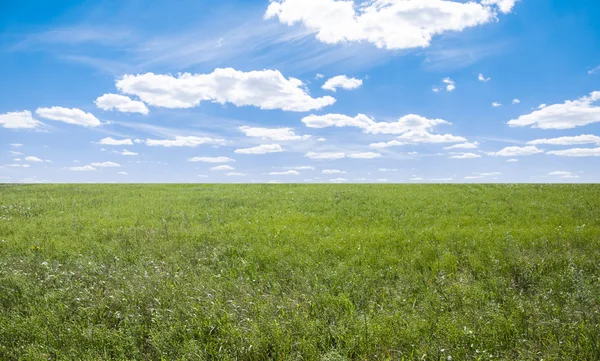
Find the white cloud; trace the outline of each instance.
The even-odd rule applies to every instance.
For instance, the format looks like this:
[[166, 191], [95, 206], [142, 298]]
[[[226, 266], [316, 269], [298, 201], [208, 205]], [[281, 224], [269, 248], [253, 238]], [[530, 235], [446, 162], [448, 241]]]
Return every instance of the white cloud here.
[[197, 177], [202, 178], [209, 178], [209, 176], [207, 175], [197, 175]]
[[322, 174], [346, 174], [347, 172], [340, 170], [330, 169], [326, 169], [322, 171]]
[[23, 147], [23, 144], [17, 143], [12, 143], [14, 144], [10, 144], [10, 146], [16, 148]]
[[96, 99], [95, 103], [97, 107], [103, 110], [111, 110], [115, 109], [121, 112], [130, 113], [140, 113], [145, 115], [149, 113], [147, 106], [142, 102], [133, 100], [126, 96], [115, 94], [105, 94], [100, 97]]
[[146, 145], [149, 146], [176, 147], [196, 147], [203, 144], [211, 144], [215, 143], [217, 144], [221, 144], [225, 141], [222, 139], [215, 139], [207, 137], [183, 136], [176, 136], [174, 140], [160, 140], [146, 139]]
[[374, 143], [370, 144], [370, 147], [379, 149], [391, 147], [396, 146], [401, 146], [405, 144], [401, 142], [396, 140], [393, 140], [389, 142], [384, 142]]
[[507, 147], [497, 152], [491, 152], [487, 155], [494, 156], [510, 157], [521, 156], [525, 156], [543, 153], [544, 151], [534, 146], [524, 146], [526, 147], [510, 146], [512, 147]]
[[31, 166], [28, 164], [7, 164], [4, 166], [15, 168], [28, 168]]
[[485, 177], [481, 176], [465, 176], [464, 179], [467, 180], [482, 179]]
[[91, 171], [96, 171], [97, 169], [90, 165], [85, 165], [87, 166], [74, 167], [70, 167], [66, 168], [67, 170], [72, 171], [80, 172]]
[[328, 181], [335, 183], [340, 183], [347, 182], [348, 180], [344, 178], [334, 178], [336, 179], [331, 179]]
[[25, 160], [29, 162], [43, 162], [43, 160], [37, 157], [33, 156], [27, 156], [29, 157], [25, 157]]
[[137, 156], [138, 154], [138, 153], [130, 151], [126, 149], [125, 149], [121, 152], [116, 152], [119, 153], [120, 155], [127, 156]]
[[119, 172], [116, 174], [123, 175], [128, 175], [128, 173], [126, 172]]
[[324, 78], [324, 75], [320, 73], [317, 73], [315, 77], [315, 79], [320, 79]]
[[543, 144], [550, 145], [569, 145], [592, 144], [596, 144], [600, 145], [600, 137], [593, 135], [582, 135], [578, 136], [570, 136], [548, 139], [540, 139], [529, 141], [528, 144], [535, 145], [539, 145]]
[[247, 174], [245, 173], [229, 172], [231, 173], [227, 173], [224, 175], [229, 176], [240, 177], [247, 176]]
[[419, 177], [414, 176], [408, 180], [413, 181], [422, 181], [425, 179], [421, 177]]
[[91, 163], [90, 165], [94, 167], [121, 167], [121, 165], [117, 163], [111, 162], [104, 162], [100, 163]]
[[424, 131], [410, 131], [399, 136], [398, 138], [399, 140], [411, 143], [449, 143], [464, 142], [468, 140], [466, 138], [449, 134], [432, 134], [428, 132]]
[[321, 153], [313, 152], [309, 152], [305, 154], [305, 157], [315, 160], [334, 160], [341, 159], [346, 157], [345, 153], [341, 152], [325, 152]]
[[481, 4], [486, 5], [496, 5], [502, 13], [510, 13], [518, 0], [482, 0]]
[[22, 161], [22, 159], [18, 158], [14, 158], [13, 161], [18, 162]]
[[348, 154], [347, 156], [348, 158], [359, 159], [372, 159], [381, 157], [381, 154], [377, 153], [369, 152], [364, 152], [362, 153], [358, 153]]
[[273, 153], [282, 152], [284, 151], [282, 147], [278, 144], [271, 144], [269, 145], [261, 145], [256, 147], [240, 149], [236, 149], [234, 152], [238, 154], [262, 154]]
[[110, 137], [108, 137], [100, 140], [97, 144], [102, 145], [109, 145], [113, 146], [122, 145], [133, 145], [133, 143], [131, 139], [124, 139], [120, 140], [114, 139]]
[[235, 160], [227, 157], [219, 156], [221, 157], [194, 157], [189, 159], [190, 162], [195, 162], [214, 163], [224, 163], [235, 162]]
[[93, 114], [84, 112], [85, 111], [75, 108], [72, 109], [54, 106], [50, 108], [38, 108], [35, 114], [42, 118], [56, 121], [60, 121], [69, 124], [87, 127], [96, 127], [101, 125], [101, 123]]
[[326, 141], [328, 139], [324, 138], [318, 138], [317, 141], [322, 142]]
[[212, 168], [210, 168], [210, 171], [230, 171], [234, 170], [234, 168], [230, 166], [226, 165], [222, 165], [220, 166], [216, 166]]
[[383, 172], [397, 172], [400, 170], [398, 169], [393, 169], [383, 168], [379, 168], [378, 171]]
[[491, 80], [491, 78], [485, 78], [485, 76], [481, 73], [479, 73], [478, 76], [478, 80], [482, 82], [487, 82]]
[[510, 163], [515, 162], [519, 162], [519, 159], [512, 158], [514, 159], [508, 159], [507, 162], [512, 162]]
[[465, 3], [453, 1], [437, 0], [417, 1], [395, 0], [383, 0], [364, 2], [357, 7], [354, 1], [320, 0], [277, 0], [271, 2], [265, 14], [265, 18], [277, 18], [281, 22], [290, 26], [299, 22], [315, 34], [319, 41], [330, 44], [367, 41], [380, 48], [393, 49], [423, 48], [429, 46], [433, 37], [447, 32], [458, 31], [488, 23], [496, 20], [496, 5], [502, 12], [509, 12], [512, 8], [508, 2], [513, 0], [503, 0], [501, 5], [498, 0], [489, 0], [487, 5], [471, 2]]
[[571, 149], [555, 151], [551, 151], [547, 152], [547, 154], [559, 156], [574, 157], [600, 157], [600, 148], [573, 148]]
[[501, 107], [502, 105], [501, 103], [497, 102], [493, 102], [492, 105], [492, 107]]
[[514, 100], [513, 98], [512, 104], [519, 104], [521, 101], [519, 99], [515, 98]]
[[494, 176], [498, 176], [502, 174], [501, 172], [489, 172], [485, 173], [479, 173], [479, 175], [485, 177]]
[[11, 112], [3, 114], [0, 114], [0, 124], [3, 128], [12, 129], [35, 129], [44, 126], [44, 123], [34, 119], [31, 112], [26, 110], [27, 111], [15, 112]]
[[289, 171], [279, 172], [271, 172], [267, 174], [269, 175], [299, 175], [301, 174], [297, 171], [293, 170], [287, 170]]
[[451, 159], [470, 159], [481, 158], [481, 155], [480, 155], [473, 153], [461, 153], [463, 154], [459, 154], [448, 157]]
[[[439, 135], [431, 134], [425, 131], [439, 125], [449, 125], [452, 124], [442, 119], [431, 119], [415, 114], [409, 114], [402, 117], [396, 122], [378, 122], [361, 113], [355, 117], [351, 117], [340, 114], [327, 114], [325, 115], [309, 115], [301, 120], [308, 127], [314, 128], [337, 127], [357, 127], [363, 129], [364, 133], [377, 134], [392, 134], [396, 135], [401, 134], [399, 138], [416, 143], [432, 143], [455, 142], [467, 141], [465, 138], [448, 135]], [[375, 143], [374, 147], [383, 148], [387, 146], [402, 145], [395, 143], [388, 144], [380, 143]]]
[[169, 74], [162, 75], [151, 73], [136, 75], [126, 75], [115, 83], [117, 88], [124, 93], [138, 96], [144, 102], [153, 106], [169, 108], [189, 108], [197, 106], [203, 101], [209, 101], [222, 104], [231, 103], [237, 106], [253, 106], [263, 109], [279, 109], [287, 111], [306, 111], [323, 108], [336, 102], [333, 97], [327, 96], [319, 98], [312, 98], [304, 88], [302, 81], [294, 78], [285, 78], [278, 70], [270, 70], [243, 72], [230, 68], [225, 69], [217, 69], [211, 74], [179, 74], [175, 77]]
[[588, 71], [589, 76], [590, 75], [598, 73], [600, 70], [600, 65]]
[[439, 88], [435, 86], [431, 88], [433, 89], [431, 90], [435, 93], [436, 93], [440, 92], [440, 88]]
[[551, 129], [568, 129], [587, 125], [593, 123], [600, 122], [600, 106], [594, 106], [593, 104], [600, 100], [600, 91], [595, 91], [589, 95], [573, 101], [566, 101], [561, 104], [555, 104], [548, 106], [543, 103], [538, 109], [531, 113], [509, 121], [508, 124], [512, 127], [520, 127], [531, 126], [532, 128]]
[[336, 92], [337, 88], [342, 88], [347, 90], [351, 90], [359, 88], [362, 85], [363, 81], [359, 79], [353, 78], [349, 78], [345, 75], [339, 75], [341, 76], [336, 76], [332, 78], [328, 79], [322, 87], [322, 89], [331, 91]]
[[311, 166], [296, 166], [294, 167], [283, 167], [284, 169], [301, 170], [315, 170], [315, 167]]
[[243, 126], [239, 128], [246, 136], [251, 137], [258, 137], [264, 139], [278, 141], [285, 141], [306, 140], [312, 137], [309, 135], [297, 135], [293, 128], [263, 128], [255, 127]]
[[478, 148], [479, 143], [478, 142], [474, 142], [470, 143], [471, 142], [464, 142], [466, 143], [462, 143], [454, 145], [448, 147], [444, 147], [444, 149], [448, 150], [459, 149], [474, 149]]
[[443, 83], [447, 84], [446, 85], [446, 89], [448, 92], [452, 92], [453, 91], [456, 89], [455, 83], [452, 79], [448, 78], [444, 78], [446, 79], [443, 79]]
[[565, 171], [554, 171], [547, 174], [550, 176], [557, 176], [563, 179], [577, 179], [581, 177], [577, 175], [576, 175], [571, 172]]

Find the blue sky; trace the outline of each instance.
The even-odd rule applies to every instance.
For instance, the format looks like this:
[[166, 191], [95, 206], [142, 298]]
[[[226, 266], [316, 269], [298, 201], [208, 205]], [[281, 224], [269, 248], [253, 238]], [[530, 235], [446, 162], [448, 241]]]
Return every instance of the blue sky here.
[[0, 6], [0, 182], [402, 182], [600, 182], [600, 22], [600, 5], [597, 1], [537, 0], [402, 0], [350, 1], [346, 0], [158, 1], [9, 1]]

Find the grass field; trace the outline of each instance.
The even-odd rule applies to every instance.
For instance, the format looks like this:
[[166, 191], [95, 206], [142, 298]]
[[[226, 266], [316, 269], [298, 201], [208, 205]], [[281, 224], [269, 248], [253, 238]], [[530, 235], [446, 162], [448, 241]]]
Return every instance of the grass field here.
[[590, 185], [16, 185], [0, 187], [0, 360], [495, 360], [600, 360], [600, 186]]

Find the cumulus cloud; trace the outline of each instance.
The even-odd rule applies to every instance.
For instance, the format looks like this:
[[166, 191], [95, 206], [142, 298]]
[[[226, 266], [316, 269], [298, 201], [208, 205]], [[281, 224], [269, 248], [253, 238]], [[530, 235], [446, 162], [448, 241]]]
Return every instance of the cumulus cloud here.
[[504, 13], [510, 13], [518, 0], [482, 0], [481, 4], [486, 5], [496, 5], [501, 12]]
[[487, 155], [494, 156], [510, 157], [521, 156], [525, 156], [543, 153], [544, 151], [534, 146], [524, 146], [526, 147], [510, 146], [512, 147], [507, 147], [497, 152], [491, 152]]
[[115, 109], [121, 112], [130, 113], [140, 113], [145, 115], [149, 113], [147, 106], [142, 102], [133, 100], [126, 96], [115, 94], [104, 94], [95, 100], [95, 103], [98, 108], [109, 111]]
[[448, 158], [452, 159], [470, 159], [481, 158], [481, 155], [480, 155], [473, 153], [463, 153], [459, 154], [453, 155]]
[[348, 154], [347, 156], [348, 158], [359, 159], [372, 159], [381, 157], [381, 154], [377, 153], [369, 152], [364, 152], [362, 153], [356, 153]]
[[561, 150], [555, 151], [551, 151], [547, 152], [547, 154], [559, 156], [574, 157], [596, 157], [600, 156], [600, 148], [573, 148], [571, 149]]
[[501, 107], [502, 105], [501, 103], [497, 102], [493, 102], [492, 105], [492, 107]]
[[397, 146], [401, 146], [405, 144], [397, 140], [393, 140], [388, 142], [384, 142], [374, 143], [370, 144], [370, 147], [380, 149]]
[[596, 144], [600, 145], [600, 137], [593, 135], [587, 135], [573, 136], [569, 136], [547, 139], [540, 139], [529, 141], [528, 144], [535, 145], [569, 145], [592, 144]]
[[455, 83], [452, 79], [448, 78], [444, 78], [446, 79], [443, 79], [443, 83], [447, 84], [446, 85], [446, 90], [447, 92], [451, 92], [455, 90], [456, 88]]
[[554, 171], [547, 174], [550, 176], [557, 176], [563, 179], [577, 179], [581, 177], [568, 171]]
[[349, 78], [345, 75], [339, 75], [341, 76], [336, 76], [332, 78], [328, 79], [322, 87], [322, 89], [331, 91], [335, 92], [339, 88], [350, 90], [357, 89], [362, 85], [363, 81], [359, 79], [353, 78]]
[[97, 169], [90, 165], [85, 165], [87, 166], [71, 167], [67, 167], [66, 169], [70, 171], [83, 172], [92, 171], [96, 171]]
[[32, 162], [43, 162], [43, 160], [37, 157], [33, 156], [27, 156], [26, 158], [25, 156], [25, 161]]
[[0, 126], [4, 128], [11, 129], [35, 129], [44, 126], [44, 123], [34, 119], [31, 112], [26, 110], [27, 111], [16, 112], [12, 112], [0, 114]]
[[[467, 140], [462, 137], [457, 137], [449, 134], [441, 135], [428, 133], [427, 131], [439, 125], [449, 125], [452, 124], [442, 119], [431, 119], [415, 114], [411, 114], [401, 117], [397, 122], [377, 122], [363, 114], [359, 114], [355, 117], [339, 114], [328, 114], [324, 115], [309, 115], [301, 120], [307, 127], [314, 128], [339, 127], [356, 127], [362, 129], [365, 133], [376, 134], [385, 134], [400, 135], [398, 139], [411, 143], [441, 143], [462, 142]], [[392, 142], [390, 143], [375, 143], [370, 146], [376, 148], [382, 148], [403, 144], [400, 142]]]
[[521, 116], [508, 122], [509, 126], [514, 127], [520, 127], [531, 126], [532, 128], [549, 129], [569, 129], [594, 123], [600, 122], [600, 106], [593, 105], [600, 100], [600, 91], [596, 91], [575, 101], [566, 101], [562, 104], [544, 105], [540, 105], [537, 110], [529, 114]]
[[482, 82], [487, 82], [491, 80], [491, 78], [487, 78], [481, 73], [479, 73], [478, 76], [478, 80]]
[[133, 143], [131, 139], [123, 139], [119, 140], [111, 138], [112, 137], [108, 137], [100, 140], [97, 144], [104, 145], [118, 146], [119, 145], [133, 145]]
[[444, 149], [448, 150], [459, 149], [474, 149], [478, 148], [479, 144], [478, 142], [466, 142], [464, 143], [456, 144], [448, 147], [444, 147]]
[[210, 171], [230, 171], [234, 170], [234, 168], [228, 165], [223, 165], [219, 166], [216, 166], [211, 168]]
[[119, 154], [125, 156], [137, 156], [138, 154], [138, 153], [130, 151], [126, 149], [125, 149], [121, 152], [116, 152]]
[[240, 149], [236, 149], [234, 152], [238, 154], [264, 154], [282, 152], [284, 151], [282, 147], [278, 144], [272, 144], [268, 145], [261, 145], [256, 147]]
[[519, 99], [515, 98], [514, 100], [513, 98], [512, 104], [519, 104], [521, 101]]
[[121, 167], [121, 165], [117, 163], [111, 162], [104, 162], [100, 163], [91, 163], [90, 165], [94, 167]]
[[265, 14], [265, 18], [276, 18], [281, 22], [289, 26], [299, 23], [316, 34], [317, 39], [324, 43], [331, 44], [368, 41], [379, 48], [392, 49], [424, 48], [429, 46], [433, 37], [448, 32], [458, 31], [492, 22], [497, 19], [496, 9], [509, 13], [515, 0], [486, 0], [485, 4], [470, 2], [466, 3], [454, 1], [439, 0], [417, 1], [395, 0], [382, 0], [365, 2], [357, 6], [352, 0], [277, 0], [271, 2]]
[[96, 127], [101, 125], [101, 123], [93, 114], [84, 112], [84, 111], [73, 107], [72, 109], [54, 106], [50, 108], [38, 108], [36, 111], [36, 115], [42, 118], [62, 122], [69, 124], [87, 127]]
[[330, 169], [326, 169], [322, 171], [322, 174], [346, 174], [347, 172], [340, 170]]
[[293, 128], [265, 128], [255, 127], [243, 126], [239, 128], [246, 136], [251, 137], [258, 137], [264, 139], [278, 141], [287, 141], [306, 140], [312, 137], [309, 135], [297, 135]]
[[270, 175], [281, 175], [285, 176], [289, 175], [292, 176], [296, 175], [300, 175], [301, 174], [297, 171], [293, 170], [287, 170], [289, 171], [279, 172], [271, 172], [267, 174]]
[[319, 153], [315, 152], [309, 152], [305, 154], [305, 157], [315, 160], [334, 160], [341, 159], [346, 157], [346, 154], [342, 152], [323, 152]]
[[200, 145], [207, 144], [220, 144], [224, 143], [224, 139], [215, 139], [207, 137], [185, 136], [176, 136], [174, 140], [159, 140], [147, 139], [145, 142], [147, 146], [177, 147], [196, 147]]
[[244, 72], [229, 68], [225, 69], [217, 69], [211, 74], [194, 74], [186, 73], [177, 75], [148, 73], [136, 75], [126, 75], [116, 82], [117, 88], [123, 93], [137, 96], [147, 104], [158, 107], [173, 108], [190, 108], [198, 106], [202, 101], [209, 101], [222, 104], [231, 103], [237, 106], [253, 106], [263, 109], [280, 109], [286, 111], [295, 111], [299, 112], [320, 109], [336, 102], [335, 98], [328, 96], [317, 98], [311, 97], [305, 89], [302, 81], [294, 78], [285, 78], [278, 70], [268, 70]]
[[512, 158], [514, 159], [508, 159], [507, 162], [512, 162], [510, 163], [515, 162], [519, 162], [519, 159]]
[[227, 176], [240, 177], [247, 176], [247, 174], [245, 173], [232, 172], [224, 174]]
[[194, 157], [189, 159], [190, 162], [195, 162], [214, 163], [226, 163], [235, 162], [235, 160], [231, 158], [221, 156], [219, 157]]

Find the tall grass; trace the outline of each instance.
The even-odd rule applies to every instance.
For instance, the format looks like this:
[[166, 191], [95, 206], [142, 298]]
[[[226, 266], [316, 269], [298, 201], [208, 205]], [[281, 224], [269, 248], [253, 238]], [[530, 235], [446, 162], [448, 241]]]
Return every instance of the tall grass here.
[[596, 360], [600, 360], [600, 185], [92, 185], [16, 185], [0, 187], [0, 360]]

